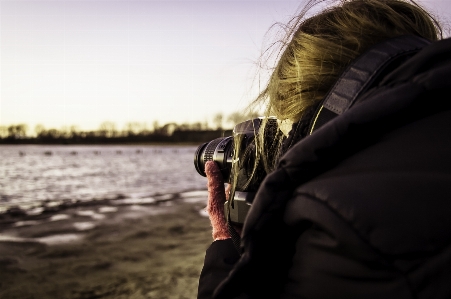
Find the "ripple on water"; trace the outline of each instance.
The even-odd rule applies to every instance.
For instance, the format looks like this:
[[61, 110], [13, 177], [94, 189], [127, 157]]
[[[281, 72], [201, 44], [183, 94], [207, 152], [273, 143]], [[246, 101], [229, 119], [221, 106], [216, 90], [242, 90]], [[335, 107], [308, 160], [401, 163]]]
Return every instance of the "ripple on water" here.
[[32, 220], [28, 220], [24, 221], [18, 221], [14, 223], [14, 225], [15, 227], [30, 226], [36, 225], [41, 223], [40, 221]]
[[92, 229], [96, 226], [94, 222], [77, 222], [73, 223], [74, 228], [80, 231], [83, 231]]
[[98, 212], [101, 213], [111, 213], [119, 211], [117, 207], [103, 206], [104, 207], [99, 207]]
[[52, 216], [48, 219], [51, 221], [56, 221], [65, 220], [70, 218], [70, 216], [66, 214], [57, 214]]
[[51, 235], [44, 237], [33, 239], [35, 238], [25, 238], [8, 235], [6, 235], [0, 234], [0, 242], [38, 242], [43, 243], [47, 245], [52, 245], [65, 244], [78, 241], [82, 239], [84, 235], [76, 234], [61, 234]]
[[[151, 204], [155, 201], [170, 200], [174, 196], [164, 194], [178, 194], [185, 191], [205, 188], [206, 179], [196, 173], [192, 160], [196, 147], [192, 146], [138, 146], [36, 146], [12, 145], [0, 147], [0, 185], [4, 187], [0, 195], [0, 213], [13, 206], [19, 206], [33, 215], [42, 213], [40, 209], [32, 210], [36, 207], [43, 206], [47, 208], [57, 207], [62, 204], [70, 203], [92, 201], [98, 199], [114, 199], [123, 193], [124, 197], [134, 199], [128, 204]], [[19, 157], [19, 152], [23, 153], [24, 157]], [[46, 157], [45, 152], [53, 154]], [[117, 150], [123, 154], [117, 156]], [[188, 192], [183, 196], [191, 196]]]
[[146, 197], [148, 198], [129, 198], [117, 200], [114, 201], [114, 204], [121, 205], [141, 204], [152, 204], [156, 202], [155, 198], [151, 197]]
[[74, 242], [81, 240], [83, 236], [79, 234], [59, 234], [55, 235], [52, 235], [44, 237], [38, 238], [36, 240], [42, 243], [44, 243], [48, 245], [53, 245], [64, 244]]
[[208, 195], [208, 191], [202, 190], [198, 190], [200, 191], [195, 191], [185, 192], [181, 193], [180, 196], [184, 202], [190, 203], [207, 202]]
[[25, 242], [34, 241], [33, 239], [25, 238], [18, 237], [9, 235], [0, 234], [0, 242]]
[[77, 211], [76, 214], [80, 216], [92, 217], [91, 218], [93, 219], [100, 220], [105, 218], [105, 215], [97, 213], [92, 210], [84, 210], [80, 211]]

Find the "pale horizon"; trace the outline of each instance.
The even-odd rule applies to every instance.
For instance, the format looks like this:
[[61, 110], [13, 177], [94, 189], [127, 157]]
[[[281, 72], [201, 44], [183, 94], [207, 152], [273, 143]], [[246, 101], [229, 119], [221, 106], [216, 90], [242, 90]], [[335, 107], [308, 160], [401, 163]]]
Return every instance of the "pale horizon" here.
[[[189, 0], [167, 1], [128, 1], [92, 0], [44, 1], [0, 0], [0, 73], [0, 126], [24, 123], [29, 126], [29, 132], [33, 132], [36, 125], [58, 129], [75, 125], [81, 130], [96, 130], [105, 121], [114, 122], [120, 130], [129, 122], [147, 123], [150, 128], [155, 120], [161, 125], [172, 122], [179, 124], [200, 122], [212, 124], [214, 115], [221, 113], [226, 117], [235, 111], [241, 111], [256, 96], [258, 85], [253, 81], [256, 70], [255, 62], [259, 58], [267, 30], [275, 23], [288, 21], [303, 2], [297, 1], [261, 1], [257, 0], [237, 1], [226, 0], [196, 1]], [[430, 10], [446, 23], [451, 11], [451, 4], [445, 0], [424, 0], [418, 2]]]

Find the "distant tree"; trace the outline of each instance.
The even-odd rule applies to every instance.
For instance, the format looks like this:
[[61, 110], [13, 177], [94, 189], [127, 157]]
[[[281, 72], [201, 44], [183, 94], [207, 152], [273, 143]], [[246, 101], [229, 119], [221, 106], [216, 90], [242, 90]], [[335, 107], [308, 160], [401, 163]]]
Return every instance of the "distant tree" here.
[[223, 125], [223, 120], [224, 118], [222, 113], [218, 113], [213, 116], [213, 122], [215, 125], [217, 129], [222, 129]]
[[205, 120], [202, 124], [202, 129], [204, 130], [208, 130], [209, 128], [208, 120]]
[[76, 125], [71, 125], [70, 128], [71, 133], [76, 133], [80, 132], [79, 127]]
[[28, 127], [26, 124], [20, 124], [16, 125], [12, 125], [8, 126], [7, 130], [8, 132], [8, 137], [15, 139], [18, 139], [26, 137], [26, 134]]
[[245, 120], [245, 118], [246, 118], [244, 114], [239, 112], [234, 112], [228, 116], [227, 121], [229, 122], [234, 126], [239, 123]]
[[204, 129], [203, 126], [204, 125], [200, 122], [196, 122], [192, 124], [191, 127], [192, 130], [199, 131]]
[[6, 126], [0, 126], [0, 138], [6, 138], [8, 135], [8, 130]]
[[41, 124], [37, 124], [34, 129], [35, 132], [37, 137], [41, 136], [43, 133], [44, 131], [45, 133], [45, 127]]
[[140, 135], [148, 135], [150, 132], [150, 128], [149, 130], [148, 126], [146, 122], [141, 122], [140, 124], [141, 126], [139, 132]]
[[69, 129], [70, 131], [71, 138], [77, 138], [81, 133], [78, 126], [74, 125], [71, 125]]
[[115, 123], [108, 121], [104, 121], [106, 122], [101, 123], [99, 127], [99, 131], [98, 131], [100, 136], [103, 137], [109, 138], [114, 137], [118, 135], [117, 132]]
[[155, 133], [159, 132], [160, 128], [159, 122], [156, 120], [153, 122], [152, 129], [153, 127], [153, 132]]
[[[190, 131], [191, 129], [191, 125], [188, 123], [183, 123], [178, 125], [176, 124], [175, 123], [176, 127], [176, 130], [181, 131]], [[166, 125], [163, 127], [164, 128]]]
[[167, 124], [166, 124], [162, 127], [159, 130], [160, 133], [167, 136], [172, 136], [173, 132], [177, 129], [180, 129], [180, 125], [179, 127], [176, 123], [169, 123]]
[[128, 136], [132, 136], [140, 134], [139, 133], [142, 129], [142, 124], [138, 122], [129, 122], [127, 123], [126, 123], [124, 131], [125, 131]]
[[66, 139], [71, 138], [72, 136], [70, 128], [66, 126], [63, 126], [60, 131], [60, 137]]
[[48, 130], [47, 129], [46, 134], [47, 136], [53, 139], [57, 139], [61, 136], [61, 132], [58, 130], [53, 128]]

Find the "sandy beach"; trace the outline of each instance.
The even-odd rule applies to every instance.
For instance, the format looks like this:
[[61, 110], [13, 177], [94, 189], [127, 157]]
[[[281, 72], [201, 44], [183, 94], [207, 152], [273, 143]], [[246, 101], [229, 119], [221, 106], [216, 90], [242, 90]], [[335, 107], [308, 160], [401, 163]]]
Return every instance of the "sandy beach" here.
[[10, 214], [0, 216], [0, 299], [60, 298], [83, 299], [106, 298], [127, 298], [131, 299], [148, 298], [196, 298], [198, 279], [202, 266], [205, 251], [211, 242], [211, 227], [204, 211], [207, 196], [205, 191], [196, 191], [182, 194], [166, 195], [154, 201], [142, 201], [111, 200], [94, 202], [56, 209], [33, 215]]

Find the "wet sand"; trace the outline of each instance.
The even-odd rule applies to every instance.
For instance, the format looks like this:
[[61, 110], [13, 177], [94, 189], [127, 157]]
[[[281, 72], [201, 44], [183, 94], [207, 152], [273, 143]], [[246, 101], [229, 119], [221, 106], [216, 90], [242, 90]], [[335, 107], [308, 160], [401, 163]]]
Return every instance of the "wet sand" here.
[[194, 192], [190, 194], [152, 203], [123, 203], [112, 205], [106, 202], [100, 202], [86, 206], [69, 207], [62, 210], [35, 215], [18, 215], [0, 218], [0, 298], [40, 299], [53, 298], [89, 299], [100, 298], [127, 298], [131, 299], [150, 298], [196, 298], [198, 279], [202, 266], [205, 251], [211, 242], [211, 230], [208, 218], [203, 211], [206, 200], [206, 193]]

